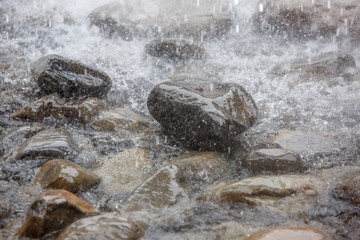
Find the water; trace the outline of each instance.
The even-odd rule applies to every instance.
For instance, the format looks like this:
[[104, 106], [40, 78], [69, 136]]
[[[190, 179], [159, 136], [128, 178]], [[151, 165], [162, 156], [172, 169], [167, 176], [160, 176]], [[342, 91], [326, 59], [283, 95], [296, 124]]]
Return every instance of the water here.
[[[209, 7], [211, 12], [217, 13], [233, 9], [234, 32], [227, 35], [224, 39], [208, 41], [201, 35], [200, 42], [209, 55], [206, 64], [219, 81], [239, 83], [251, 94], [258, 106], [260, 115], [257, 124], [246, 133], [249, 145], [254, 148], [269, 144], [274, 136], [284, 129], [318, 133], [346, 142], [350, 148], [350, 152], [345, 151], [338, 158], [350, 160], [352, 164], [358, 165], [359, 158], [355, 150], [360, 141], [360, 76], [359, 72], [360, 60], [360, 49], [345, 41], [340, 44], [334, 40], [326, 40], [321, 39], [302, 42], [283, 41], [280, 37], [260, 37], [252, 30], [250, 17], [256, 12], [265, 12], [267, 5], [255, 1], [235, 0], [232, 4], [224, 0]], [[113, 79], [113, 87], [107, 98], [111, 108], [120, 107], [129, 108], [151, 119], [146, 106], [147, 95], [156, 84], [169, 79], [179, 66], [164, 62], [147, 56], [144, 51], [145, 45], [153, 39], [145, 37], [134, 38], [131, 42], [115, 38], [106, 38], [100, 33], [98, 28], [90, 26], [88, 16], [93, 9], [111, 1], [98, 0], [94, 1], [76, 0], [49, 1], [1, 0], [0, 11], [0, 47], [0, 56], [1, 60], [0, 73], [1, 91], [9, 91], [12, 97], [1, 106], [1, 121], [2, 133], [7, 132], [6, 128], [14, 128], [21, 123], [9, 121], [9, 116], [15, 109], [39, 98], [39, 93], [29, 72], [30, 65], [41, 56], [54, 53], [77, 60], [105, 71]], [[248, 209], [242, 205], [220, 207], [209, 203], [201, 204], [194, 196], [188, 205], [164, 210], [168, 214], [179, 212], [179, 216], [169, 217], [167, 225], [154, 222], [149, 227], [149, 235], [154, 238], [173, 232], [180, 234], [191, 228], [187, 225], [188, 218], [194, 217], [189, 223], [199, 226], [206, 223], [217, 224], [239, 218], [245, 222], [257, 222], [263, 226], [271, 226], [292, 220], [301, 221], [301, 217], [285, 213], [275, 217], [271, 211], [260, 208]], [[358, 67], [354, 71], [353, 78], [347, 80], [341, 76], [306, 76], [306, 70], [293, 71], [291, 63], [304, 59], [308, 63], [315, 63], [307, 60], [324, 53], [338, 51], [352, 54]], [[161, 0], [152, 0], [141, 6], [148, 11], [136, 11], [137, 3], [133, 3], [134, 19], [143, 19], [156, 16], [159, 12]], [[107, 205], [102, 203], [107, 201], [106, 197], [98, 199], [98, 193], [91, 192], [85, 199], [102, 207], [106, 205], [109, 209], [118, 209], [123, 196], [109, 198]], [[166, 150], [153, 150], [156, 156], [173, 151], [170, 139], [159, 136], [154, 133], [154, 144], [160, 147], [167, 145]], [[22, 217], [29, 202], [16, 202], [18, 214], [14, 214], [14, 219]], [[346, 35], [346, 28], [353, 23], [351, 16], [346, 18], [343, 23], [344, 29], [338, 29], [339, 35]], [[192, 2], [195, 8], [203, 8], [206, 2], [198, 0]], [[317, 169], [329, 167], [332, 163], [326, 162], [314, 164]], [[14, 146], [19, 145], [24, 139], [21, 134], [13, 142]], [[335, 1], [324, 1], [327, 8], [333, 10]], [[180, 215], [190, 211], [195, 208], [196, 216]], [[186, 24], [191, 16], [184, 13], [181, 18]], [[16, 197], [22, 200], [33, 197], [30, 193], [26, 192], [24, 197]], [[85, 130], [80, 130], [73, 126], [73, 131], [91, 135]], [[120, 143], [111, 149], [122, 150], [124, 145]], [[271, 1], [270, 8], [277, 6], [278, 2]], [[11, 167], [21, 169], [23, 162]], [[307, 4], [317, 5], [318, 1], [311, 0]], [[348, 164], [335, 160], [333, 165]], [[325, 206], [333, 204], [322, 199]], [[5, 145], [6, 152], [12, 145]], [[7, 195], [7, 199], [13, 196], [12, 192]], [[341, 16], [346, 15], [342, 7]], [[305, 0], [301, 10], [306, 7]], [[110, 138], [112, 142], [121, 141]], [[7, 67], [6, 61], [12, 64]], [[153, 120], [152, 125], [158, 126]], [[211, 91], [215, 87], [210, 85]]]

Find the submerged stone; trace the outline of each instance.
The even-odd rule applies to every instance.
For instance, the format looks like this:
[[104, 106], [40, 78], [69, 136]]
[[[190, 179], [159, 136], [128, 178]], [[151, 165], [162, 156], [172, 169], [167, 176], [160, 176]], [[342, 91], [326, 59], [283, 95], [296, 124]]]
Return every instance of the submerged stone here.
[[96, 211], [86, 202], [75, 195], [64, 190], [49, 190], [36, 199], [31, 205], [27, 214], [26, 220], [19, 232], [19, 237], [38, 238], [42, 237], [49, 233], [60, 230], [64, 228], [76, 220], [87, 216], [96, 214]]
[[303, 172], [305, 168], [304, 163], [301, 158], [300, 155], [292, 151], [285, 149], [259, 149], [261, 150], [254, 151], [250, 153], [249, 158], [245, 159], [243, 163], [244, 167], [248, 169], [254, 173], [266, 172], [277, 173], [290, 173]]
[[205, 59], [206, 55], [205, 49], [200, 46], [193, 44], [191, 44], [183, 40], [168, 40], [164, 40], [160, 41], [158, 40], [154, 40], [145, 46], [145, 52], [152, 56], [166, 59], [177, 62], [178, 61], [185, 61], [191, 59]]
[[300, 3], [298, 1], [278, 0], [266, 0], [261, 3], [262, 7], [261, 11], [256, 12], [253, 17], [253, 22], [256, 30], [259, 32], [272, 35], [278, 35], [291, 40], [306, 40], [318, 38], [329, 38], [336, 37], [340, 39], [344, 37], [349, 38], [355, 43], [359, 43], [358, 37], [360, 33], [360, 30], [356, 23], [359, 18], [359, 7], [355, 4], [348, 1], [337, 1], [335, 4], [330, 1], [304, 1]]
[[79, 98], [81, 99], [89, 97], [104, 97], [110, 89], [112, 85], [111, 79], [106, 73], [73, 60], [67, 59], [58, 55], [47, 55], [39, 59], [33, 64], [32, 73], [39, 86], [44, 93], [49, 94], [56, 93], [63, 97], [72, 98]]
[[106, 213], [101, 215], [90, 217], [84, 218], [76, 221], [66, 228], [59, 236], [56, 240], [82, 240], [86, 239], [117, 240], [136, 240], [141, 238], [145, 235], [145, 231], [140, 224], [136, 223], [124, 216], [118, 213]]
[[283, 198], [305, 191], [311, 195], [318, 195], [318, 179], [305, 175], [276, 175], [274, 176], [259, 176], [245, 179], [233, 182], [222, 182], [209, 187], [205, 194], [204, 199], [225, 202], [242, 202], [251, 205], [256, 205], [262, 202], [263, 199], [269, 198]]
[[160, 170], [138, 187], [127, 200], [122, 209], [126, 212], [131, 212], [140, 211], [144, 210], [148, 212], [160, 212], [165, 209], [173, 205], [182, 199], [188, 199], [188, 195], [179, 183], [179, 179], [181, 176], [181, 172], [179, 168], [175, 165], [171, 165], [160, 169]]
[[74, 158], [79, 155], [81, 151], [74, 141], [69, 131], [62, 129], [51, 129], [41, 131], [34, 136], [28, 139], [21, 145], [16, 154], [15, 159], [25, 159], [41, 157], [42, 158], [60, 158], [69, 159]]
[[188, 147], [199, 150], [225, 150], [234, 140], [234, 138], [248, 129], [254, 124], [257, 118], [257, 108], [253, 99], [247, 91], [237, 84], [229, 83], [222, 83], [200, 80], [176, 80], [169, 82], [164, 82], [159, 84], [153, 88], [148, 97], [147, 104], [151, 114], [162, 126], [166, 133], [174, 137]]
[[90, 123], [91, 128], [97, 131], [109, 132], [126, 130], [132, 132], [139, 133], [145, 130], [148, 126], [144, 119], [134, 112], [129, 109], [123, 108], [118, 108], [111, 111], [105, 111], [101, 113], [100, 119], [95, 120]]
[[305, 226], [307, 227], [279, 227], [268, 229], [263, 230], [255, 233], [249, 237], [245, 239], [247, 240], [295, 240], [299, 239], [314, 240], [332, 240], [332, 238], [328, 235], [317, 229], [311, 227]]
[[103, 159], [103, 163], [98, 170], [94, 172], [102, 179], [101, 183], [101, 187], [108, 192], [115, 193], [130, 193], [150, 176], [149, 173], [152, 167], [152, 164], [148, 158], [149, 153], [147, 150], [139, 148], [134, 148], [130, 149], [127, 149], [112, 156], [108, 156]]
[[57, 159], [48, 162], [44, 164], [40, 171], [33, 180], [34, 184], [40, 184], [41, 187], [45, 189], [63, 189], [75, 193], [79, 191], [85, 191], [90, 188], [97, 184], [101, 181], [95, 174], [88, 170], [80, 166], [65, 160]]
[[12, 118], [17, 119], [22, 119], [34, 121], [42, 121], [46, 118], [51, 117], [58, 120], [68, 119], [70, 121], [77, 121], [83, 124], [85, 124], [89, 122], [93, 119], [99, 114], [101, 110], [105, 110], [109, 108], [105, 101], [97, 98], [88, 98], [85, 100], [79, 102], [71, 101], [61, 98], [56, 95], [49, 95], [38, 100], [23, 107], [12, 114]]
[[180, 4], [175, 0], [166, 1], [162, 0], [156, 0], [151, 2], [133, 1], [114, 2], [95, 9], [89, 16], [92, 24], [99, 27], [102, 32], [108, 37], [115, 37], [119, 36], [123, 39], [130, 40], [134, 37], [148, 37], [175, 38], [179, 37], [184, 38], [190, 38], [199, 41], [216, 38], [221, 38], [230, 31], [232, 23], [231, 14], [218, 0], [209, 0], [204, 4], [197, 5], [195, 1], [185, 1]]
[[355, 176], [340, 183], [336, 188], [337, 196], [342, 199], [348, 200], [354, 204], [358, 206], [360, 206], [360, 176]]
[[224, 154], [219, 153], [215, 152], [200, 152], [198, 153], [186, 154], [172, 160], [172, 163], [177, 165], [183, 172], [181, 180], [193, 187], [199, 183], [204, 183], [209, 184], [219, 179], [227, 174], [227, 170], [226, 165], [225, 158]]

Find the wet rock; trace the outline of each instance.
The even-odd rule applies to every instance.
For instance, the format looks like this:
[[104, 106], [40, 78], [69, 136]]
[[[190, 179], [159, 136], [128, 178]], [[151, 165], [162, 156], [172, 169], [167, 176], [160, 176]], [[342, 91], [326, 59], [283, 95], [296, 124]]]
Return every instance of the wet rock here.
[[291, 67], [292, 71], [299, 71], [304, 78], [312, 78], [316, 77], [316, 79], [332, 76], [336, 77], [337, 76], [347, 76], [352, 74], [356, 68], [356, 63], [354, 57], [350, 55], [346, 54], [342, 54], [334, 52], [327, 52], [308, 59], [301, 59], [297, 61], [292, 63], [290, 67]]
[[105, 111], [101, 113], [100, 119], [95, 120], [90, 123], [91, 128], [97, 131], [110, 132], [116, 131], [118, 132], [124, 130], [132, 132], [137, 133], [143, 132], [148, 126], [144, 119], [134, 112], [129, 109], [123, 108], [118, 108], [111, 111]]
[[145, 48], [146, 53], [152, 56], [167, 59], [176, 62], [181, 61], [185, 61], [191, 59], [205, 59], [206, 55], [205, 49], [200, 46], [193, 44], [191, 44], [183, 40], [174, 40], [168, 39], [170, 40], [166, 40], [158, 41], [160, 40], [155, 40], [146, 45]]
[[171, 206], [180, 201], [188, 200], [188, 195], [179, 183], [179, 178], [181, 178], [181, 171], [177, 166], [173, 165], [169, 165], [161, 169], [137, 188], [127, 200], [122, 209], [126, 212], [144, 211], [151, 212], [160, 212], [165, 209]]
[[122, 240], [136, 240], [142, 238], [145, 234], [145, 232], [140, 224], [136, 223], [124, 216], [118, 213], [106, 213], [101, 215], [80, 219], [73, 223], [64, 230], [56, 240], [71, 240], [94, 239], [113, 240], [117, 239]]
[[317, 195], [319, 191], [319, 181], [317, 178], [306, 175], [276, 175], [274, 176], [261, 176], [243, 179], [243, 180], [232, 182], [223, 182], [209, 187], [205, 194], [204, 199], [226, 202], [243, 202], [251, 205], [255, 205], [265, 203], [267, 198], [273, 198], [278, 199], [294, 195], [303, 192], [307, 195]]
[[305, 2], [301, 2], [300, 7], [298, 1], [277, 0], [273, 1], [267, 0], [262, 3], [262, 9], [253, 15], [253, 22], [256, 29], [259, 32], [272, 35], [279, 35], [288, 39], [297, 40], [305, 40], [317, 38], [345, 37], [348, 36], [356, 43], [356, 39], [359, 35], [360, 31], [356, 23], [359, 16], [359, 9], [357, 5], [353, 3], [344, 1], [330, 2], [323, 0], [314, 2], [310, 1]]
[[199, 80], [177, 80], [170, 82], [164, 82], [159, 84], [153, 88], [148, 97], [147, 104], [151, 115], [160, 123], [167, 134], [174, 137], [188, 147], [199, 150], [212, 150], [216, 149], [224, 151], [233, 142], [235, 137], [244, 132], [254, 124], [257, 118], [257, 108], [255, 103], [251, 96], [240, 85], [229, 83], [221, 83]]
[[351, 201], [354, 204], [360, 206], [360, 176], [356, 176], [342, 182], [336, 187], [337, 197], [347, 200]]
[[147, 150], [139, 148], [134, 148], [130, 149], [127, 149], [115, 155], [106, 157], [103, 161], [103, 165], [97, 170], [94, 172], [102, 179], [101, 183], [101, 187], [107, 191], [113, 193], [130, 193], [150, 176], [149, 173], [152, 167], [152, 164], [149, 159], [149, 153]]
[[297, 239], [320, 240], [331, 240], [332, 238], [328, 235], [317, 229], [311, 227], [305, 226], [307, 227], [279, 227], [268, 229], [263, 230], [255, 233], [250, 236], [251, 237], [246, 238], [246, 240], [278, 240]]
[[50, 161], [43, 165], [40, 171], [33, 180], [34, 184], [39, 184], [44, 189], [63, 189], [75, 193], [81, 191], [85, 191], [90, 188], [98, 184], [100, 180], [95, 174], [88, 170], [80, 166], [65, 160], [59, 159]]
[[79, 219], [87, 216], [96, 214], [96, 211], [86, 202], [75, 195], [64, 190], [49, 190], [36, 199], [31, 205], [27, 214], [26, 220], [19, 232], [19, 237], [39, 238], [49, 233], [60, 230]]
[[288, 149], [293, 151], [299, 154], [306, 154], [325, 153], [329, 153], [334, 151], [338, 151], [343, 148], [346, 143], [338, 141], [334, 138], [318, 134], [308, 132], [292, 131], [283, 131], [275, 137], [273, 143], [278, 146], [284, 149]]
[[187, 183], [191, 184], [191, 187], [195, 187], [199, 183], [204, 183], [208, 184], [212, 183], [217, 180], [226, 175], [227, 171], [225, 159], [225, 155], [215, 152], [201, 152], [197, 153], [187, 154], [179, 157], [172, 160], [172, 163], [177, 165], [183, 172], [181, 180]]
[[77, 98], [81, 99], [89, 97], [104, 97], [110, 89], [112, 85], [111, 80], [107, 74], [101, 71], [82, 64], [82, 63], [62, 57], [58, 55], [49, 55], [42, 57], [33, 64], [32, 73], [39, 86], [44, 93], [49, 94], [56, 93], [63, 97]]
[[275, 173], [290, 173], [303, 172], [305, 168], [304, 163], [301, 158], [300, 155], [292, 151], [284, 149], [261, 149], [256, 151], [251, 152], [249, 156], [243, 163], [244, 167], [248, 169], [254, 173], [268, 172]]
[[[153, 37], [172, 38], [181, 37], [191, 38], [198, 41], [215, 38], [221, 38], [231, 29], [231, 15], [227, 9], [218, 1], [214, 0], [210, 0], [203, 4], [197, 6], [196, 2], [186, 1], [180, 4], [175, 0], [167, 1], [161, 0], [157, 0], [150, 3], [145, 3], [140, 1], [134, 2], [135, 1], [116, 2], [105, 5], [94, 10], [89, 16], [92, 24], [99, 27], [102, 32], [107, 36], [119, 36], [125, 40], [129, 40], [133, 37]], [[217, 10], [215, 14], [213, 9]]]
[[2, 219], [7, 217], [7, 215], [8, 217], [11, 211], [10, 205], [7, 202], [0, 200], [0, 220], [2, 220]]
[[105, 101], [97, 98], [88, 98], [85, 100], [79, 102], [71, 101], [61, 98], [56, 95], [49, 95], [29, 104], [28, 104], [11, 115], [13, 119], [21, 119], [33, 121], [42, 121], [47, 118], [51, 117], [58, 120], [68, 119], [70, 121], [77, 121], [83, 124], [85, 124], [89, 122], [93, 119], [99, 114], [101, 110], [105, 110], [109, 108]]
[[15, 159], [28, 159], [41, 157], [42, 158], [60, 158], [69, 159], [74, 158], [79, 155], [80, 151], [81, 151], [74, 141], [69, 131], [62, 129], [52, 129], [41, 131], [34, 136], [25, 141], [20, 147], [15, 155]]

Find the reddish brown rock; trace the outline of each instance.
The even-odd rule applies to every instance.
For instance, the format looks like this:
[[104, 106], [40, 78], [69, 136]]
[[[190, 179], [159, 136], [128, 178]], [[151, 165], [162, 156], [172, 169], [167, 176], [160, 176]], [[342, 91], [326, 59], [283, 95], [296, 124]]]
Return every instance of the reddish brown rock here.
[[31, 205], [28, 211], [26, 219], [18, 234], [19, 237], [38, 238], [42, 237], [49, 233], [60, 230], [64, 228], [73, 222], [79, 219], [87, 216], [96, 214], [95, 209], [86, 202], [70, 192], [63, 190], [49, 190], [36, 199]]
[[85, 191], [100, 182], [100, 180], [95, 174], [88, 170], [80, 166], [65, 160], [60, 159], [56, 159], [48, 162], [44, 164], [40, 171], [36, 176], [34, 180], [34, 184], [40, 184], [42, 188], [47, 189], [63, 189], [75, 193], [79, 191]]
[[337, 186], [336, 190], [338, 193], [338, 197], [344, 199], [351, 201], [354, 204], [360, 206], [360, 175], [359, 175], [346, 180], [341, 183]]
[[121, 240], [135, 240], [139, 239], [144, 236], [145, 233], [141, 225], [132, 221], [124, 216], [118, 213], [107, 213], [100, 215], [81, 219], [76, 221], [66, 228], [56, 240], [81, 240], [86, 239]]
[[246, 240], [306, 240], [331, 240], [332, 238], [326, 234], [318, 230], [311, 227], [278, 227], [276, 228], [266, 229], [255, 233], [250, 236], [251, 237], [246, 238]]
[[61, 120], [66, 119], [70, 121], [77, 121], [83, 124], [87, 123], [94, 119], [94, 117], [98, 115], [101, 112], [99, 111], [108, 109], [107, 103], [103, 100], [96, 98], [88, 98], [82, 101], [71, 101], [61, 98], [56, 95], [49, 95], [26, 105], [12, 114], [12, 119], [23, 119], [33, 121], [41, 121], [47, 118], [51, 117], [55, 119]]

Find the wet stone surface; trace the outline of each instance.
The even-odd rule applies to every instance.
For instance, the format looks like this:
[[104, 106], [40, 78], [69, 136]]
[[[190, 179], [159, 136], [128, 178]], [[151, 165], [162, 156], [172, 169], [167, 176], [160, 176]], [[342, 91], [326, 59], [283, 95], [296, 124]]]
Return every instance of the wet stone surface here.
[[284, 149], [262, 149], [255, 151], [251, 152], [248, 158], [243, 162], [243, 166], [252, 172], [256, 174], [263, 173], [280, 173], [303, 172], [305, 169], [305, 165], [300, 156], [300, 155], [292, 151]]
[[50, 161], [43, 165], [39, 173], [35, 177], [32, 184], [38, 184], [44, 189], [63, 189], [75, 193], [79, 191], [85, 191], [94, 186], [98, 184], [101, 180], [95, 174], [88, 170], [80, 166], [65, 160], [59, 159]]
[[64, 190], [49, 190], [37, 198], [30, 207], [25, 221], [19, 232], [19, 237], [40, 238], [52, 232], [60, 230], [80, 218], [96, 214], [96, 210], [86, 202], [75, 195]]
[[154, 40], [145, 46], [145, 52], [152, 56], [167, 59], [176, 62], [181, 61], [185, 61], [191, 59], [206, 59], [206, 53], [204, 49], [200, 46], [194, 45], [196, 44], [191, 44], [185, 41], [175, 40], [161, 40], [163, 41]]
[[34, 136], [25, 141], [20, 147], [15, 155], [15, 159], [24, 159], [45, 158], [49, 159], [54, 158], [60, 158], [69, 159], [74, 158], [79, 155], [81, 151], [74, 141], [69, 131], [62, 129], [53, 129], [49, 130], [44, 130], [38, 133]]
[[112, 85], [112, 81], [107, 74], [99, 70], [84, 65], [79, 62], [64, 58], [58, 55], [48, 55], [41, 58], [34, 63], [32, 69], [32, 73], [42, 91], [47, 94], [56, 93], [64, 97], [76, 98], [97, 97], [104, 97], [110, 89]]
[[223, 150], [230, 146], [234, 138], [245, 131], [253, 125], [257, 118], [257, 108], [255, 103], [251, 96], [240, 86], [236, 84], [229, 84], [198, 80], [178, 80], [170, 82], [164, 82], [155, 86], [148, 96], [147, 105], [152, 116], [160, 123], [167, 134], [174, 137], [179, 141], [184, 143], [184, 145], [197, 150], [211, 150], [216, 149]]
[[136, 240], [142, 238], [145, 234], [145, 233], [141, 225], [132, 221], [124, 216], [118, 213], [107, 213], [100, 215], [81, 219], [73, 223], [64, 230], [56, 240], [73, 240], [92, 239], [115, 240], [115, 239], [122, 240]]
[[46, 120], [50, 117], [58, 121], [63, 121], [66, 119], [71, 122], [78, 122], [82, 124], [87, 124], [97, 116], [100, 112], [100, 111], [108, 109], [109, 107], [105, 101], [97, 98], [88, 98], [80, 102], [70, 101], [66, 99], [61, 98], [56, 95], [49, 95], [31, 103], [30, 103], [18, 110], [12, 114], [12, 118], [16, 119], [20, 119], [40, 122]]

